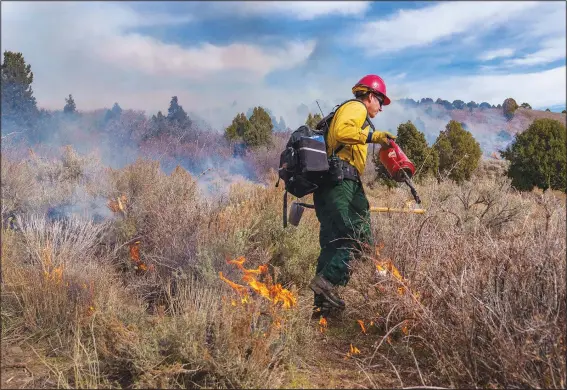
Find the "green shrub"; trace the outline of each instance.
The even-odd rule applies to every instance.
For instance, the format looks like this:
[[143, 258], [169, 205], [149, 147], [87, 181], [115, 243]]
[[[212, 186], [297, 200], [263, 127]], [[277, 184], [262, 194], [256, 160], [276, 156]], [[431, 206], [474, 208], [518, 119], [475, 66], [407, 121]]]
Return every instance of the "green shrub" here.
[[471, 133], [463, 128], [462, 124], [452, 119], [447, 125], [445, 130], [440, 132], [435, 144], [435, 148], [439, 156], [439, 170], [441, 174], [459, 183], [465, 180], [469, 180], [472, 174], [478, 166], [482, 153], [480, 146]]
[[524, 132], [517, 134], [513, 142], [505, 151], [501, 152], [502, 156], [511, 162], [507, 174], [512, 180], [512, 185], [521, 190], [531, 190], [535, 186], [545, 190], [549, 188], [566, 191], [566, 128], [560, 121], [543, 118], [535, 120]]

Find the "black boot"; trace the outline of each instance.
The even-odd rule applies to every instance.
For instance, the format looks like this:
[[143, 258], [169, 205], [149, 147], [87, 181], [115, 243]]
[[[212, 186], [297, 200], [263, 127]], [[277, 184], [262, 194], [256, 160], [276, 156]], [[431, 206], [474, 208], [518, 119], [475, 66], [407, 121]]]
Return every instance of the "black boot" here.
[[311, 282], [309, 286], [314, 292], [314, 293], [322, 296], [326, 302], [336, 308], [345, 308], [345, 303], [343, 299], [335, 292], [335, 288], [333, 284], [326, 279], [320, 274], [317, 274]]

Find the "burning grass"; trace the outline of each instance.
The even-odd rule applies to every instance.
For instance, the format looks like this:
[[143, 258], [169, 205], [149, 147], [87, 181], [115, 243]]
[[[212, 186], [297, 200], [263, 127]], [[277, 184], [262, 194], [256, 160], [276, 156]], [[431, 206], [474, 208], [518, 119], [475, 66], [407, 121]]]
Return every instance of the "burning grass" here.
[[[268, 269], [266, 265], [261, 265], [256, 269], [248, 269], [244, 268], [243, 264], [245, 260], [244, 256], [237, 259], [228, 261], [229, 264], [235, 265], [244, 273], [242, 280], [257, 294], [275, 304], [281, 303], [284, 308], [290, 308], [296, 305], [297, 301], [297, 297], [290, 291], [282, 287], [281, 284], [273, 284], [270, 276], [268, 274], [266, 283], [259, 281], [256, 275], [260, 276], [267, 274]], [[219, 271], [219, 277], [235, 290], [240, 295], [244, 298], [241, 299], [248, 301], [248, 290], [245, 286], [239, 285], [227, 279]]]
[[[276, 174], [266, 174], [266, 183], [235, 182], [223, 197], [204, 198], [195, 177], [180, 167], [166, 175], [157, 162], [141, 160], [121, 169], [96, 170], [88, 160], [77, 165], [85, 175], [39, 175], [37, 166], [3, 158], [2, 307], [2, 343], [32, 345], [63, 388], [119, 387], [290, 387], [297, 382], [303, 387], [346, 385], [334, 370], [316, 374], [317, 367], [340, 367], [362, 375], [363, 387], [393, 386], [383, 375], [393, 377], [396, 386], [491, 387], [565, 387], [565, 200], [550, 193], [516, 193], [500, 175], [476, 177], [472, 183], [427, 182], [417, 186], [427, 215], [374, 214], [373, 219], [374, 237], [382, 244], [373, 257], [354, 263], [352, 280], [343, 292], [348, 307], [339, 319], [321, 317], [310, 321], [312, 294], [305, 286], [313, 275], [318, 253], [318, 225], [313, 212], [306, 212], [299, 226], [282, 229], [282, 190], [274, 187]], [[104, 224], [85, 218], [52, 219], [45, 210], [86, 186], [85, 193], [97, 194], [109, 216]], [[406, 188], [388, 189], [366, 186], [372, 206], [403, 207], [410, 195]], [[60, 183], [67, 183], [64, 191], [48, 194]], [[16, 213], [14, 227], [4, 217]]]

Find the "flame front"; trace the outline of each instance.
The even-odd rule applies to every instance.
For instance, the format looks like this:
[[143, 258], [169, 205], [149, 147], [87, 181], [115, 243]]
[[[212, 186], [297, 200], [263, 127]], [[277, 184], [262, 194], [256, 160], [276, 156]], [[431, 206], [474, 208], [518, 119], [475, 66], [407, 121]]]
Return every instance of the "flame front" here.
[[[246, 260], [243, 256], [236, 259], [226, 261], [230, 264], [233, 264], [244, 273], [242, 280], [254, 291], [258, 294], [276, 304], [280, 301], [286, 309], [296, 305], [297, 299], [292, 292], [282, 287], [281, 284], [272, 285], [270, 281], [263, 283], [256, 278], [256, 275], [266, 274], [268, 270], [267, 265], [261, 265], [256, 269], [247, 269], [242, 265]], [[248, 292], [248, 288], [245, 286], [237, 284], [229, 280], [222, 275], [222, 272], [219, 272], [219, 277], [241, 295], [247, 296]]]

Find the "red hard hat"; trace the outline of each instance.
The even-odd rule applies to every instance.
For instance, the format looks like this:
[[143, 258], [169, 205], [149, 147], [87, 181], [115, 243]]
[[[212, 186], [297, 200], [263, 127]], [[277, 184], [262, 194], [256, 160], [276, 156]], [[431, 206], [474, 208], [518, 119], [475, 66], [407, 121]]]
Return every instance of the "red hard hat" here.
[[376, 75], [366, 75], [358, 81], [358, 82], [352, 89], [353, 94], [358, 91], [364, 91], [362, 92], [371, 91], [380, 94], [384, 97], [384, 105], [389, 105], [391, 101], [387, 96], [386, 91], [386, 86], [382, 78]]

